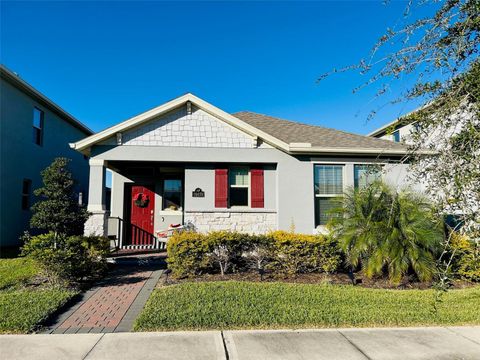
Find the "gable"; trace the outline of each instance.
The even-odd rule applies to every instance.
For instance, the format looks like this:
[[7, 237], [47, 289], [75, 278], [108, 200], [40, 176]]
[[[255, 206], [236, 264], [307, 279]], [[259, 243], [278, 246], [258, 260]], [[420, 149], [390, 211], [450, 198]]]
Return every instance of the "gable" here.
[[[257, 114], [247, 114], [244, 118], [240, 112], [233, 116], [190, 93], [188, 93], [79, 141], [69, 145], [88, 156], [93, 145], [139, 145], [191, 147], [219, 147], [240, 148], [273, 147], [291, 154], [384, 154], [406, 154], [408, 149], [384, 140], [374, 139], [324, 128], [292, 122]], [[193, 110], [192, 114], [187, 114], [187, 110], [191, 106]]]
[[250, 136], [207, 113], [198, 107], [192, 106], [191, 114], [187, 114], [187, 107], [183, 106], [156, 119], [154, 119], [142, 125], [127, 131], [122, 134], [122, 145], [187, 147], [237, 148], [254, 148], [254, 138]]

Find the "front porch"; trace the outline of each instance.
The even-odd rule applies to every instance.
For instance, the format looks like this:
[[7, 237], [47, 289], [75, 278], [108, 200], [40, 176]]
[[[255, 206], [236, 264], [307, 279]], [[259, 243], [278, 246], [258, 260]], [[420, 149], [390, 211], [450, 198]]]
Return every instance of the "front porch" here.
[[[119, 249], [165, 249], [168, 238], [175, 231], [188, 229], [206, 232], [217, 230], [227, 230], [251, 233], [263, 233], [277, 229], [276, 190], [276, 164], [258, 164], [238, 163], [139, 161], [127, 161], [123, 160], [107, 161], [92, 159], [90, 163], [90, 177], [89, 210], [92, 214], [85, 226], [85, 233], [109, 237], [112, 241], [112, 247]], [[111, 201], [107, 207], [105, 192], [105, 179], [107, 167], [112, 173]]]
[[[155, 249], [165, 249], [166, 240], [172, 233], [171, 229], [179, 229], [183, 227], [184, 219], [183, 211], [184, 207], [184, 183], [185, 165], [154, 162], [106, 161], [91, 160], [89, 211], [93, 214], [85, 226], [85, 233], [107, 236], [112, 240], [112, 247], [119, 249], [136, 249], [140, 250]], [[107, 168], [112, 172], [112, 186], [110, 203], [106, 204], [107, 198], [105, 194], [106, 188], [105, 179]], [[100, 183], [102, 192], [98, 189]]]

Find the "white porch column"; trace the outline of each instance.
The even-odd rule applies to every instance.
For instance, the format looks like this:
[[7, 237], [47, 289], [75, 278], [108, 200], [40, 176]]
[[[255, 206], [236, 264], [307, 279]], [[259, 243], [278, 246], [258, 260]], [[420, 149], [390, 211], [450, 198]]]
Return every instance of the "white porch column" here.
[[88, 210], [91, 214], [88, 220], [85, 222], [84, 233], [86, 235], [107, 236], [107, 226], [108, 214], [105, 203], [106, 201], [106, 164], [105, 160], [92, 158], [89, 161], [90, 168], [89, 181]]

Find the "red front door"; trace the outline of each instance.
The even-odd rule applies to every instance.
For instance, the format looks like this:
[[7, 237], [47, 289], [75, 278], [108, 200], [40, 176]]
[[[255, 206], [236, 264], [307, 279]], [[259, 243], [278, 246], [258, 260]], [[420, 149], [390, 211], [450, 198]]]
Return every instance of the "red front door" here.
[[135, 185], [131, 187], [131, 210], [130, 214], [131, 234], [131, 245], [152, 245], [154, 240], [154, 207], [155, 193], [150, 187]]

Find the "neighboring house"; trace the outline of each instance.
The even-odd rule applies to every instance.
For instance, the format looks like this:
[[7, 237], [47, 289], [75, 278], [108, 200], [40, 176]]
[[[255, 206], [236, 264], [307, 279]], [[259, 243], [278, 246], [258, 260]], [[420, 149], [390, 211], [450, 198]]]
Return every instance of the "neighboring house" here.
[[388, 140], [395, 142], [400, 142], [406, 144], [410, 144], [411, 142], [410, 136], [415, 129], [415, 124], [406, 122], [401, 118], [393, 121], [375, 130], [367, 135], [368, 136], [381, 139]]
[[34, 190], [42, 185], [40, 172], [46, 167], [57, 157], [66, 157], [72, 159], [71, 167], [73, 175], [78, 182], [79, 201], [85, 201], [88, 188], [88, 159], [83, 155], [69, 148], [68, 143], [91, 135], [92, 131], [5, 67], [0, 65], [0, 149], [0, 246], [19, 246], [19, 237], [25, 230], [29, 230], [29, 222], [31, 215], [30, 207], [35, 201]]
[[[379, 167], [383, 168], [381, 176], [394, 185], [403, 185], [407, 165], [397, 163], [408, 151], [403, 145], [387, 141], [316, 126], [307, 125], [249, 112], [229, 114], [191, 94], [187, 94], [75, 143], [71, 147], [90, 157], [90, 182], [88, 208], [92, 215], [85, 227], [86, 234], [111, 235], [120, 238], [122, 245], [132, 247], [154, 247], [156, 234], [173, 225], [191, 223], [198, 231], [225, 230], [260, 233], [278, 229], [309, 233], [320, 231], [327, 222], [334, 198], [342, 194], [347, 187], [364, 185], [377, 176], [369, 176]], [[106, 212], [105, 175], [107, 167], [112, 171], [111, 213]]]

